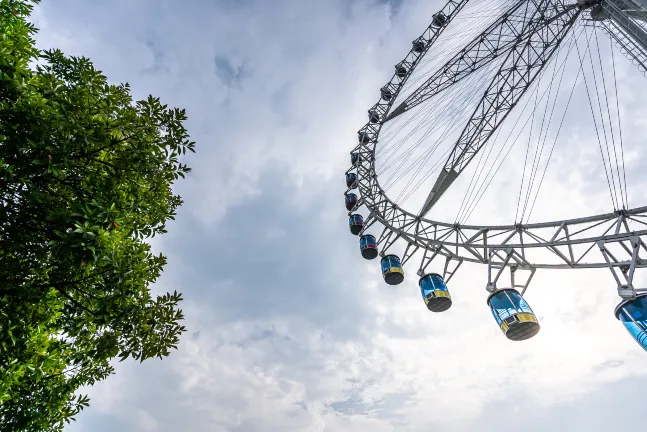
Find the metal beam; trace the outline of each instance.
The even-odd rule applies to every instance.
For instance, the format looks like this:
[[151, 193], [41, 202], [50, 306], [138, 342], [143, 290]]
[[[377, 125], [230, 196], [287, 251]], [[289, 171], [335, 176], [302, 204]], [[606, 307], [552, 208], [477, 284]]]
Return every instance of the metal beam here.
[[568, 9], [546, 9], [546, 16], [535, 13], [531, 16], [529, 11], [533, 5], [533, 1], [521, 0], [514, 4], [493, 23], [441, 67], [429, 78], [415, 90], [386, 117], [385, 123], [414, 108], [499, 58], [507, 54], [514, 45], [520, 40], [526, 39], [530, 33], [552, 22], [568, 12]]
[[[571, 28], [581, 11], [574, 6], [565, 6], [560, 2], [550, 2], [545, 0], [535, 2], [536, 8], [525, 24], [532, 27], [524, 30], [524, 34], [530, 34], [526, 39], [518, 40], [511, 49], [507, 57], [493, 79], [454, 147], [419, 214], [423, 216], [427, 213], [476, 155], [516, 105], [549, 61]], [[546, 13], [547, 8], [554, 8], [563, 13], [555, 15], [556, 19], [548, 20]]]
[[[604, 30], [610, 35], [612, 39], [620, 48], [624, 55], [634, 62], [642, 72], [647, 72], [647, 30], [645, 26], [647, 22], [647, 0], [605, 0], [591, 10], [591, 18], [595, 21], [599, 22]], [[638, 23], [643, 20], [643, 24]]]
[[[647, 259], [636, 255], [634, 260], [635, 243], [630, 240], [637, 237], [643, 256], [647, 256], [647, 246], [641, 237], [647, 238], [647, 206], [605, 214], [565, 220], [527, 224], [505, 225], [464, 225], [430, 220], [402, 209], [387, 196], [381, 187], [375, 169], [375, 150], [382, 121], [370, 123], [364, 128], [370, 139], [366, 142], [361, 141], [357, 149], [363, 154], [360, 163], [356, 167], [359, 179], [359, 194], [371, 216], [367, 221], [379, 223], [385, 228], [380, 240], [382, 254], [391, 247], [396, 239], [411, 244], [406, 255], [423, 254], [422, 272], [432, 259], [442, 256], [451, 260], [500, 265], [506, 258], [494, 253], [491, 257], [489, 251], [507, 248], [523, 250], [521, 256], [526, 262], [526, 267], [554, 269], [597, 268], [628, 269], [647, 268]], [[451, 18], [467, 1], [448, 2], [444, 10]], [[431, 45], [440, 32], [430, 28], [425, 39]], [[602, 241], [610, 262], [594, 247]], [[393, 81], [395, 91], [399, 92], [404, 84], [399, 77], [397, 82]], [[379, 115], [387, 115], [391, 103], [385, 103]], [[551, 5], [559, 4], [564, 8], [563, 0], [550, 0]], [[508, 260], [508, 265], [520, 265], [513, 260]], [[520, 241], [513, 239], [516, 234]]]
[[436, 25], [434, 19], [424, 32], [412, 42], [413, 47], [407, 55], [398, 65], [405, 66], [406, 72], [404, 76], [399, 75], [397, 70], [389, 81], [381, 88], [389, 92], [392, 96], [386, 99], [383, 96], [374, 106], [369, 109], [369, 121], [360, 129], [359, 133], [364, 133], [369, 138], [368, 142], [364, 142], [360, 141], [359, 145], [352, 151], [357, 152], [367, 152], [368, 157], [372, 154], [366, 150], [372, 146], [373, 141], [378, 135], [383, 124], [383, 120], [390, 110], [404, 84], [405, 84], [420, 61], [442, 33], [452, 21], [467, 4], [469, 0], [449, 0], [440, 11], [435, 15], [443, 15], [445, 19], [444, 25], [440, 26]]

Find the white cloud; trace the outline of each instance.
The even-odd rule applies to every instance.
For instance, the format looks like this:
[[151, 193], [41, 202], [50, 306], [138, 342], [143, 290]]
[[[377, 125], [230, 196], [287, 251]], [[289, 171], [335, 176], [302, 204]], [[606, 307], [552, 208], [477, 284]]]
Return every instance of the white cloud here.
[[[129, 81], [137, 98], [153, 93], [169, 104], [188, 108], [190, 132], [198, 143], [197, 154], [187, 160], [195, 172], [178, 187], [186, 203], [168, 236], [154, 244], [169, 255], [169, 267], [154, 290], [178, 289], [184, 293], [188, 331], [177, 353], [161, 362], [119, 365], [118, 374], [91, 389], [92, 405], [69, 430], [342, 431], [494, 430], [500, 420], [491, 414], [492, 407], [515, 407], [510, 416], [532, 413], [547, 430], [561, 430], [557, 408], [586, 404], [587, 398], [623, 381], [645, 377], [644, 354], [612, 315], [618, 299], [609, 272], [539, 271], [526, 296], [543, 326], [537, 338], [521, 343], [510, 343], [499, 331], [485, 303], [486, 268], [467, 264], [449, 284], [455, 303], [446, 314], [426, 312], [412, 267], [407, 269], [407, 281], [396, 288], [382, 284], [377, 261], [366, 262], [359, 258], [357, 241], [348, 234], [342, 201], [343, 176], [358, 128], [366, 121], [366, 110], [375, 102], [381, 85], [438, 8], [439, 2], [403, 1], [396, 16], [389, 13], [389, 5], [370, 1], [272, 2], [115, 2], [103, 4], [69, 0], [41, 4], [36, 13], [40, 46], [58, 46], [69, 54], [89, 56], [112, 81]], [[572, 127], [566, 149], [550, 164], [557, 174], [543, 186], [551, 193], [536, 205], [537, 218], [550, 217], [566, 209], [554, 207], [553, 202], [569, 202], [573, 212], [608, 211], [608, 197], [589, 167], [591, 158], [581, 156], [591, 132]], [[629, 140], [628, 169], [639, 170], [641, 158], [638, 141]], [[480, 206], [484, 218], [501, 219], [497, 201]], [[606, 418], [623, 403], [619, 396], [611, 406], [588, 415]], [[627, 129], [644, 128], [640, 115], [628, 116]], [[495, 195], [516, 175], [513, 171], [492, 187]], [[627, 100], [626, 109], [640, 112], [638, 96]], [[620, 83], [635, 79], [620, 68]], [[629, 95], [633, 87], [623, 84], [622, 92]], [[237, 79], [223, 77], [225, 69]]]

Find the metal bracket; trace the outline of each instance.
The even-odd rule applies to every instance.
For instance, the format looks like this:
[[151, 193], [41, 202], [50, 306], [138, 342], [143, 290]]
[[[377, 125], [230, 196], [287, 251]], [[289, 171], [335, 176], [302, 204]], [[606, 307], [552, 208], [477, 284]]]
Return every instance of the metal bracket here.
[[[514, 289], [521, 288], [521, 295], [523, 296], [529, 285], [536, 271], [535, 267], [525, 259], [523, 255], [519, 253], [513, 248], [504, 248], [498, 249], [490, 248], [488, 256], [488, 281], [486, 287], [487, 292], [493, 293], [497, 291], [497, 283], [506, 267], [509, 267], [511, 283], [510, 287]], [[518, 270], [529, 271], [525, 283], [517, 284], [515, 276]], [[493, 279], [493, 270], [498, 270]], [[500, 253], [501, 251], [505, 253], [505, 258]], [[499, 263], [493, 258], [499, 258]], [[511, 260], [515, 263], [509, 264]]]
[[415, 243], [411, 242], [407, 242], [407, 246], [403, 254], [401, 261], [401, 265], [405, 265], [407, 261], [409, 261], [414, 254], [418, 251], [419, 247]]
[[[617, 283], [618, 294], [621, 298], [630, 300], [636, 298], [637, 292], [633, 285], [633, 279], [635, 272], [637, 262], [639, 258], [639, 251], [641, 244], [639, 236], [631, 236], [629, 239], [631, 245], [632, 253], [631, 261], [623, 265], [609, 250], [606, 246], [604, 240], [599, 240], [597, 243], [604, 258], [607, 263], [608, 267]], [[620, 279], [619, 272], [623, 277], [624, 281]], [[637, 291], [645, 291], [643, 288]], [[620, 271], [616, 271], [616, 266]]]
[[[366, 232], [376, 221], [375, 217], [371, 214], [369, 214], [369, 215], [364, 221], [364, 226], [360, 232], [358, 234], [359, 237], [363, 236]], [[349, 217], [354, 210], [355, 212], [355, 208], [349, 212]]]
[[424, 254], [422, 258], [420, 267], [418, 271], [417, 270], [417, 275], [420, 277], [424, 276], [426, 269], [429, 265], [438, 255], [441, 249], [441, 245], [432, 245], [424, 249]]
[[[463, 262], [463, 259], [459, 258], [460, 259], [454, 259], [450, 257], [446, 257], [445, 265], [444, 267], [443, 274], [443, 278], [445, 283], [448, 283], [450, 279], [451, 279]], [[455, 266], [450, 271], [450, 262], [454, 262]]]
[[386, 256], [387, 250], [396, 242], [399, 237], [400, 239], [400, 233], [397, 234], [393, 231], [387, 226], [385, 226], [380, 236], [377, 241], [377, 245], [380, 250], [379, 255], [382, 257]]
[[359, 198], [357, 202], [353, 208], [350, 210], [353, 212], [357, 211], [364, 203], [364, 202], [363, 198]]
[[[424, 254], [422, 258], [420, 267], [416, 274], [420, 277], [425, 276], [427, 268], [431, 263], [439, 254], [443, 248], [442, 246], [438, 245], [438, 246], [429, 248], [424, 250]], [[451, 279], [463, 262], [464, 260], [459, 257], [445, 256], [445, 262], [443, 272], [443, 278], [446, 284]], [[454, 266], [449, 266], [451, 262]]]

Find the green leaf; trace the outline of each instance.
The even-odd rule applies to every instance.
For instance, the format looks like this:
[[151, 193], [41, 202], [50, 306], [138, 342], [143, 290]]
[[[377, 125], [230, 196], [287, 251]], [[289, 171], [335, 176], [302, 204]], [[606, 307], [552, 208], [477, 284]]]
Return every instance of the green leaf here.
[[166, 222], [174, 217], [180, 198], [173, 194], [174, 181], [190, 171], [176, 156], [194, 150], [183, 124], [186, 111], [168, 107], [155, 96], [133, 102], [128, 84], [113, 84], [85, 58], [64, 55], [60, 50], [39, 51], [33, 44], [35, 29], [27, 20], [36, 0], [0, 0], [0, 170], [2, 210], [0, 216], [3, 232], [0, 263], [0, 431], [59, 430], [90, 403], [86, 396], [77, 395], [80, 389], [105, 379], [114, 372], [110, 360], [164, 358], [176, 347], [184, 331], [178, 293], [152, 298], [150, 286], [160, 275], [165, 262], [153, 255], [144, 239], [166, 232]]

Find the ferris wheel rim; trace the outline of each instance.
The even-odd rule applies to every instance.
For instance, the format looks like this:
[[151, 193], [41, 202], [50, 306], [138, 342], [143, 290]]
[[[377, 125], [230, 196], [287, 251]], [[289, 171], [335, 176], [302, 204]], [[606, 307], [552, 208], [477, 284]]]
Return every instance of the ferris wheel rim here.
[[[647, 215], [647, 206], [636, 207], [629, 209], [622, 209], [607, 213], [599, 213], [594, 215], [574, 218], [555, 220], [546, 222], [522, 223], [503, 225], [471, 224], [450, 223], [417, 216], [413, 213], [403, 209], [386, 196], [386, 193], [383, 198], [395, 209], [403, 215], [413, 218], [421, 222], [440, 227], [467, 230], [507, 231], [517, 229], [530, 229], [553, 228], [563, 225], [577, 225], [577, 224], [598, 222], [623, 215], [628, 216]], [[371, 210], [373, 206], [364, 203], [365, 206]], [[376, 183], [379, 183], [376, 178]]]
[[[389, 114], [395, 99], [420, 60], [442, 31], [437, 29], [425, 48], [418, 43], [424, 36], [413, 41], [414, 47], [403, 61], [397, 64], [395, 76], [380, 90], [385, 104], [379, 102], [369, 110], [369, 122], [358, 132], [359, 144], [351, 153], [351, 168], [346, 171], [346, 208], [349, 212], [350, 232], [360, 236], [360, 249], [363, 257], [369, 260], [381, 255], [381, 271], [385, 284], [398, 285], [404, 281], [404, 266], [420, 249], [423, 253], [418, 271], [420, 292], [429, 312], [444, 312], [453, 304], [447, 285], [464, 261], [487, 264], [486, 302], [500, 330], [508, 340], [519, 341], [534, 337], [540, 330], [539, 320], [523, 296], [538, 269], [608, 268], [613, 275], [621, 301], [613, 312], [641, 347], [647, 351], [647, 321], [644, 317], [647, 288], [634, 286], [635, 269], [647, 267], [647, 259], [638, 255], [647, 252], [647, 229], [647, 206], [630, 208], [628, 199], [612, 201], [614, 212], [556, 221], [506, 225], [482, 225], [466, 224], [441, 222], [426, 218], [426, 214], [481, 149], [528, 90], [580, 17], [585, 5], [636, 1], [632, 0], [576, 0], [580, 8], [547, 19], [544, 14], [550, 5], [555, 12], [566, 0], [510, 0], [515, 4], [532, 3], [535, 10], [525, 16], [521, 29], [510, 29], [510, 35], [495, 35], [516, 38], [508, 53], [461, 134], [421, 210], [417, 215], [403, 209], [390, 199], [381, 186], [375, 169], [376, 149], [380, 132], [384, 123], [440, 93], [463, 78], [456, 78], [469, 69], [469, 62], [461, 69], [455, 69], [445, 83], [438, 81], [436, 72], [398, 105], [393, 116]], [[450, 0], [439, 14], [434, 15], [432, 23], [449, 24], [450, 19], [443, 12], [449, 8], [457, 13], [469, 0]], [[443, 274], [426, 270], [438, 256], [445, 258]], [[647, 26], [639, 33], [644, 50], [635, 53], [643, 56], [647, 65]], [[379, 239], [365, 231], [377, 222], [384, 227]], [[403, 255], [389, 249], [401, 238], [407, 243]], [[494, 34], [490, 26], [479, 35], [481, 43]], [[497, 57], [496, 48], [503, 46], [498, 43], [486, 55], [485, 62]], [[647, 0], [640, 0], [643, 4], [641, 16], [647, 24]], [[552, 265], [546, 257], [548, 251], [562, 260]], [[365, 219], [356, 210], [364, 205], [371, 214]], [[552, 31], [552, 40], [534, 34], [544, 30]], [[515, 75], [518, 66], [526, 82], [521, 86]], [[492, 88], [500, 93], [489, 99], [490, 106], [484, 109], [481, 104], [492, 95]], [[496, 99], [507, 90], [507, 108]], [[537, 58], [522, 58], [531, 45]], [[446, 72], [455, 61], [453, 56], [442, 68]], [[599, 253], [594, 262], [588, 261], [592, 249]], [[509, 283], [500, 276], [509, 269]], [[471, 41], [461, 52], [474, 49]], [[496, 26], [507, 20], [505, 16], [497, 19]], [[348, 192], [357, 188], [360, 198]], [[593, 234], [595, 229], [605, 229], [602, 233]], [[434, 282], [429, 275], [439, 275]], [[370, 245], [371, 255], [364, 253]], [[531, 69], [541, 63], [538, 71]], [[626, 8], [610, 12], [624, 12]], [[413, 62], [405, 63], [413, 55]], [[540, 262], [531, 262], [538, 256]]]
[[[647, 206], [625, 209], [589, 216], [544, 222], [495, 225], [477, 224], [462, 224], [439, 221], [417, 215], [404, 209], [389, 198], [380, 184], [375, 168], [375, 155], [381, 129], [386, 122], [396, 99], [401, 90], [422, 59], [443, 31], [469, 0], [450, 0], [439, 13], [447, 19], [444, 26], [433, 28], [433, 21], [422, 35], [413, 41], [413, 46], [405, 58], [396, 65], [396, 72], [391, 80], [381, 88], [382, 97], [369, 111], [369, 122], [358, 131], [360, 142], [352, 151], [364, 156], [346, 172], [357, 169], [357, 186], [359, 190], [360, 199], [355, 209], [363, 205], [367, 208], [372, 218], [379, 222], [397, 238], [402, 238], [411, 246], [432, 250], [448, 258], [483, 263], [488, 263], [486, 255], [476, 257], [469, 254], [459, 254], [458, 250], [481, 246], [464, 242], [432, 239], [418, 234], [418, 228], [423, 224], [446, 229], [457, 233], [465, 230], [482, 232], [495, 231], [527, 231], [548, 228], [552, 228], [607, 221], [617, 218], [636, 216], [644, 216], [647, 212]], [[557, 246], [587, 243], [595, 244], [601, 241], [612, 241], [625, 240], [631, 236], [647, 236], [647, 230], [631, 231], [627, 228], [625, 232], [617, 232], [613, 235], [598, 235], [580, 239], [568, 239]], [[612, 264], [599, 260], [596, 262], [569, 262], [558, 264], [528, 263], [537, 268], [597, 268], [621, 264], [617, 263]], [[532, 245], [520, 243], [508, 244], [489, 244], [489, 248], [515, 248], [522, 249], [538, 247], [555, 247], [555, 242], [541, 242]], [[428, 44], [421, 52], [415, 44], [422, 40]], [[382, 118], [377, 122], [373, 122], [371, 118], [377, 111]], [[406, 74], [398, 73], [401, 65], [407, 66]], [[456, 253], [438, 249], [456, 247]], [[415, 233], [405, 230], [407, 224], [410, 228], [415, 225]], [[400, 227], [394, 225], [394, 220], [404, 220]], [[384, 96], [385, 89], [390, 92], [390, 97], [387, 101]], [[647, 261], [638, 263], [641, 268], [647, 266]]]

